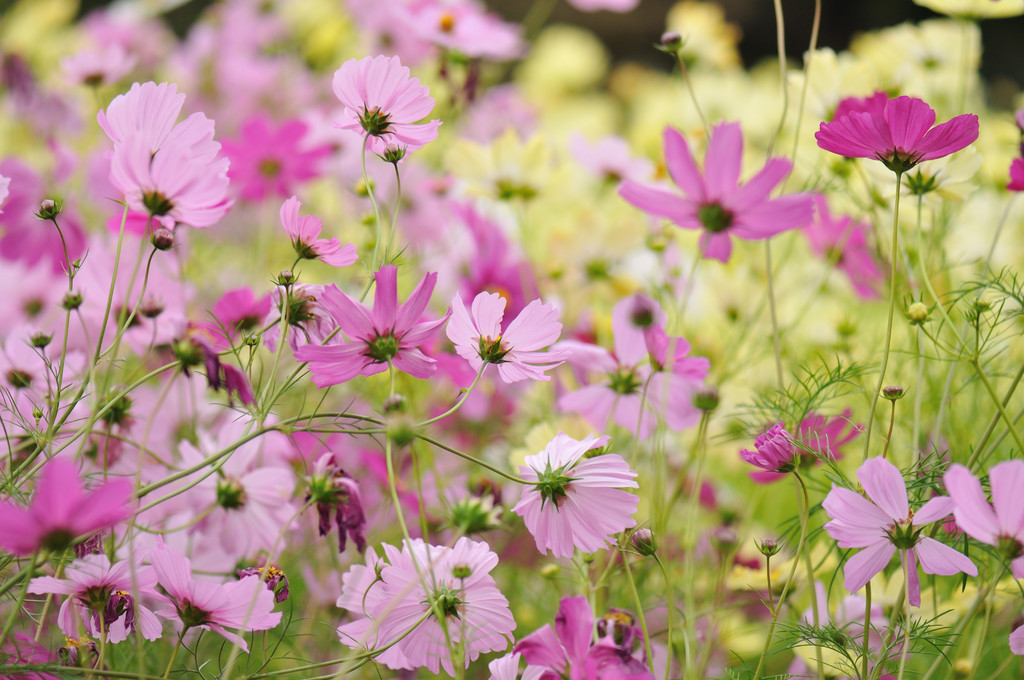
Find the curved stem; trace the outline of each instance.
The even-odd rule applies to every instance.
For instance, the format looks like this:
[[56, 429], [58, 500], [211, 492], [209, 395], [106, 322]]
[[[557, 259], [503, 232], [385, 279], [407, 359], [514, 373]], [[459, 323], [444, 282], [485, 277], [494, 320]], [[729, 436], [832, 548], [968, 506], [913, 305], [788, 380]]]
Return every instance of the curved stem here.
[[902, 182], [902, 172], [896, 172], [896, 190], [892, 231], [891, 267], [890, 276], [890, 294], [888, 316], [883, 358], [878, 382], [872, 398], [868, 421], [866, 426], [863, 459], [866, 460], [870, 451], [870, 445], [873, 423], [878, 401], [884, 383], [890, 352], [896, 295], [898, 255], [898, 227], [899, 211]]

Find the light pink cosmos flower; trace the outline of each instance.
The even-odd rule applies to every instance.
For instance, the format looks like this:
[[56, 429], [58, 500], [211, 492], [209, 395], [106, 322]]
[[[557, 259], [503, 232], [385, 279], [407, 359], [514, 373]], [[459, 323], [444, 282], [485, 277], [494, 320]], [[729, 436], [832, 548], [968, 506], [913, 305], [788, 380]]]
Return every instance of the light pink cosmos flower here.
[[1024, 472], [1024, 461], [1012, 460], [993, 465], [988, 474], [993, 504], [988, 503], [979, 481], [964, 465], [953, 464], [943, 477], [947, 491], [956, 505], [953, 514], [959, 527], [971, 537], [983, 543], [996, 547], [1001, 556], [1010, 561], [1014, 578], [1024, 578]]
[[467, 310], [458, 291], [452, 302], [452, 313], [446, 331], [458, 354], [469, 362], [478, 372], [485, 363], [497, 364], [500, 378], [507, 384], [527, 379], [551, 380], [544, 372], [561, 364], [569, 352], [542, 350], [558, 340], [562, 326], [557, 320], [559, 313], [554, 304], [542, 304], [539, 299], [532, 301], [502, 332], [501, 327], [506, 301], [500, 294], [482, 292], [474, 298], [471, 310]]
[[569, 149], [575, 159], [588, 170], [603, 180], [616, 184], [624, 180], [639, 182], [647, 181], [653, 174], [654, 166], [648, 159], [634, 157], [627, 141], [620, 137], [612, 135], [601, 138], [592, 143], [588, 142], [582, 135], [575, 134], [569, 138]]
[[1021, 626], [1012, 631], [1009, 637], [1009, 645], [1012, 653], [1016, 655], [1024, 656], [1024, 626]]
[[860, 99], [852, 98], [841, 101], [833, 121], [821, 123], [815, 136], [820, 148], [849, 158], [869, 158], [879, 160], [889, 169], [901, 174], [920, 162], [944, 157], [962, 149], [974, 142], [978, 137], [979, 128], [978, 117], [974, 114], [962, 114], [942, 124], [935, 125], [935, 111], [921, 99], [902, 96], [890, 100], [884, 92], [877, 92], [870, 97]]
[[223, 151], [230, 161], [229, 177], [243, 200], [259, 201], [268, 196], [286, 197], [293, 192], [296, 185], [313, 179], [320, 175], [319, 168], [320, 160], [332, 153], [328, 145], [319, 145], [309, 148], [305, 142], [309, 128], [304, 122], [294, 119], [275, 124], [262, 115], [258, 114], [243, 123], [238, 140], [223, 140]]
[[739, 182], [743, 149], [742, 132], [739, 123], [720, 123], [713, 128], [708, 145], [703, 173], [698, 169], [688, 144], [678, 131], [669, 127], [664, 132], [665, 161], [672, 179], [683, 192], [682, 196], [664, 189], [629, 181], [620, 186], [619, 193], [626, 201], [652, 215], [669, 219], [685, 229], [703, 229], [700, 241], [701, 254], [705, 257], [727, 262], [732, 252], [732, 236], [752, 240], [762, 240], [786, 230], [802, 228], [812, 220], [811, 196], [797, 194], [769, 199], [770, 192], [791, 172], [792, 164], [786, 159], [775, 157], [769, 159], [762, 170], [743, 185]]
[[482, 3], [472, 0], [415, 0], [406, 7], [406, 27], [417, 36], [442, 48], [472, 58], [479, 58], [494, 61], [506, 61], [520, 57], [524, 47], [518, 26], [504, 21], [497, 15], [486, 10]]
[[60, 551], [68, 547], [74, 540], [108, 528], [128, 518], [132, 512], [132, 484], [128, 479], [119, 478], [102, 485], [90, 493], [85, 493], [76, 465], [66, 460], [57, 458], [51, 460], [43, 467], [30, 505], [26, 509], [6, 501], [0, 501], [0, 547], [16, 555], [28, 556], [40, 549]]
[[638, 639], [642, 642], [642, 632], [628, 631], [621, 641], [614, 638], [615, 627], [603, 635], [599, 624], [595, 642], [595, 616], [585, 596], [562, 598], [553, 629], [548, 623], [516, 643], [514, 651], [522, 655], [528, 663], [524, 678], [583, 680], [653, 680], [654, 676], [644, 661], [636, 657], [632, 645]]
[[168, 605], [156, 613], [180, 624], [187, 630], [195, 627], [212, 630], [248, 653], [247, 644], [242, 637], [224, 629], [233, 628], [248, 631], [267, 630], [276, 626], [281, 620], [281, 612], [273, 612], [275, 602], [274, 593], [269, 590], [258, 576], [250, 576], [223, 584], [193, 580], [191, 561], [161, 541], [150, 552], [149, 558], [156, 573], [159, 584], [167, 594]]
[[334, 267], [344, 267], [353, 264], [358, 258], [355, 245], [349, 243], [342, 246], [340, 238], [323, 239], [319, 238], [322, 230], [322, 222], [320, 218], [312, 215], [298, 215], [301, 204], [296, 196], [292, 196], [283, 203], [280, 212], [281, 224], [292, 241], [293, 246], [298, 257], [304, 259], [318, 259]]
[[415, 124], [433, 110], [435, 100], [429, 96], [429, 89], [421, 84], [400, 61], [398, 57], [377, 56], [347, 61], [334, 73], [333, 91], [345, 107], [344, 118], [336, 124], [341, 128], [353, 131], [368, 139], [366, 143], [371, 151], [383, 156], [401, 157], [420, 148], [436, 138], [441, 121], [435, 120], [422, 124]]
[[608, 436], [596, 437], [592, 434], [579, 441], [559, 432], [540, 453], [525, 457], [525, 465], [520, 465], [520, 474], [529, 484], [525, 486], [520, 500], [512, 510], [520, 515], [542, 553], [550, 552], [557, 557], [571, 557], [577, 547], [584, 553], [593, 553], [611, 544], [613, 535], [636, 524], [632, 516], [637, 509], [639, 498], [622, 487], [637, 488], [636, 474], [622, 457], [616, 454], [604, 454], [584, 459], [586, 452], [606, 446], [609, 440]]
[[128, 54], [124, 47], [117, 43], [113, 43], [101, 47], [95, 50], [83, 50], [72, 56], [61, 60], [61, 69], [67, 81], [72, 84], [81, 84], [93, 87], [107, 85], [115, 82], [124, 76], [134, 67], [137, 60], [135, 56]]
[[358, 375], [371, 375], [385, 371], [390, 365], [417, 378], [427, 378], [436, 371], [436, 362], [418, 349], [447, 318], [420, 322], [436, 282], [437, 273], [430, 273], [419, 283], [405, 303], [399, 306], [397, 296], [397, 266], [385, 266], [374, 274], [376, 283], [374, 305], [372, 310], [342, 292], [335, 286], [324, 288], [319, 301], [350, 340], [328, 345], [304, 345], [295, 351], [297, 361], [309, 362], [313, 381], [320, 388], [348, 381]]
[[858, 297], [866, 300], [879, 297], [877, 287], [886, 279], [876, 263], [875, 252], [868, 243], [867, 236], [870, 232], [870, 224], [854, 221], [849, 215], [835, 216], [830, 214], [827, 201], [824, 195], [820, 194], [814, 197], [816, 212], [816, 219], [802, 230], [814, 253], [827, 259], [835, 258], [835, 266], [847, 275]]
[[569, 0], [569, 4], [579, 10], [587, 12], [592, 12], [602, 10], [623, 13], [630, 12], [639, 5], [640, 0]]
[[90, 554], [66, 566], [64, 579], [46, 576], [34, 578], [30, 584], [28, 592], [35, 594], [49, 593], [67, 595], [58, 612], [58, 624], [64, 634], [70, 638], [78, 638], [81, 625], [90, 637], [103, 639], [102, 632], [106, 632], [106, 641], [112, 643], [122, 642], [138, 628], [145, 640], [155, 640], [161, 637], [162, 631], [160, 621], [152, 611], [138, 602], [139, 595], [159, 597], [156, 588], [156, 575], [151, 567], [126, 561], [111, 565], [106, 555]]
[[970, 559], [952, 548], [921, 534], [923, 525], [942, 519], [954, 511], [955, 502], [949, 496], [933, 497], [915, 512], [910, 510], [904, 479], [899, 470], [883, 458], [867, 458], [858, 471], [858, 478], [869, 499], [851, 490], [834, 485], [822, 505], [831, 520], [823, 526], [841, 548], [864, 548], [860, 552], [850, 557], [844, 567], [845, 587], [852, 592], [858, 591], [875, 575], [884, 569], [898, 549], [909, 584], [908, 595], [911, 606], [920, 606], [920, 584], [916, 565], [918, 561], [925, 573], [947, 575], [963, 572], [973, 576], [977, 575], [977, 568]]
[[[397, 640], [393, 646], [377, 658], [392, 669], [425, 667], [435, 674], [443, 668], [449, 675], [455, 676], [451, 646], [462, 647], [466, 667], [482, 653], [505, 650], [511, 640], [515, 623], [506, 598], [502, 595], [490, 573], [499, 560], [487, 544], [462, 537], [451, 547], [430, 545], [419, 539], [404, 543], [402, 549], [384, 544], [387, 563], [368, 550], [367, 566], [356, 565], [343, 578], [343, 592], [337, 603], [359, 618], [339, 629], [342, 642], [349, 646], [380, 647]], [[425, 614], [429, 614], [425, 621], [416, 625]]]

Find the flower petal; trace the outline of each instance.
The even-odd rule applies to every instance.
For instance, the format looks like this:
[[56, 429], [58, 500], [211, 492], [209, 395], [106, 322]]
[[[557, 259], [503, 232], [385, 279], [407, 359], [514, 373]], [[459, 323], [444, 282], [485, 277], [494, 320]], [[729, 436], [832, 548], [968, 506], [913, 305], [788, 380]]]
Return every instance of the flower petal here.
[[901, 473], [893, 464], [880, 457], [866, 459], [857, 472], [857, 476], [869, 498], [893, 520], [897, 522], [905, 521], [909, 514], [909, 507], [905, 482]]
[[990, 469], [989, 476], [993, 502], [998, 525], [1002, 533], [1011, 536], [1021, 537], [1024, 532], [1024, 496], [1022, 492], [1024, 488], [1024, 461], [1018, 460], [1013, 460], [997, 464]]
[[859, 590], [887, 566], [896, 551], [895, 546], [887, 540], [882, 540], [877, 543], [870, 545], [848, 559], [844, 567], [844, 585], [851, 593]]
[[957, 524], [970, 536], [984, 543], [994, 545], [1000, 532], [999, 521], [986, 499], [979, 480], [963, 465], [953, 464], [943, 477], [947, 491], [956, 504], [954, 514]]
[[962, 572], [972, 576], [977, 576], [977, 568], [969, 558], [952, 548], [928, 537], [921, 537], [914, 549], [922, 569], [928, 574], [951, 575]]

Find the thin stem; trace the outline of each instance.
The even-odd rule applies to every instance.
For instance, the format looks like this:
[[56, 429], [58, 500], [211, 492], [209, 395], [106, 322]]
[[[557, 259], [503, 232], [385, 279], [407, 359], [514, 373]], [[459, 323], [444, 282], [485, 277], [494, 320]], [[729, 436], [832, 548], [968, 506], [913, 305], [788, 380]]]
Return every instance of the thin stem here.
[[488, 364], [487, 362], [483, 362], [474, 379], [470, 386], [464, 391], [455, 405], [445, 412], [437, 416], [419, 423], [417, 427], [422, 427], [440, 421], [456, 412], [464, 403], [479, 381]]
[[[992, 416], [981, 438], [975, 447], [970, 459], [968, 460], [967, 467], [972, 469], [979, 459], [989, 440], [1001, 416], [1001, 411]], [[1004, 409], [1008, 404], [1013, 394], [1024, 377], [1024, 364], [1022, 364], [1014, 378], [1002, 401]]]
[[868, 672], [869, 662], [869, 639], [871, 627], [871, 604], [872, 594], [870, 580], [865, 586], [865, 615], [863, 627], [862, 652], [862, 677], [866, 680], [869, 678]]
[[401, 205], [402, 195], [402, 189], [401, 178], [397, 162], [392, 162], [395, 171], [396, 185], [396, 193], [394, 205], [392, 212], [390, 226], [387, 243], [384, 253], [384, 258], [385, 262], [389, 261], [391, 256], [391, 250], [397, 225], [397, 220]]
[[895, 421], [896, 399], [891, 399], [891, 414], [890, 421], [882, 454], [882, 458], [886, 459], [890, 444]]
[[898, 253], [898, 228], [899, 210], [902, 182], [902, 172], [896, 172], [896, 191], [892, 232], [891, 266], [890, 277], [890, 298], [886, 334], [882, 364], [878, 382], [872, 398], [868, 421], [866, 426], [863, 459], [867, 460], [869, 453], [873, 422], [878, 401], [884, 382], [890, 351], [896, 296]]
[[676, 54], [677, 61], [680, 67], [683, 77], [696, 111], [701, 121], [705, 135], [705, 139], [710, 139], [710, 128], [706, 118], [701, 108], [692, 82], [684, 60], [679, 50]]
[[162, 677], [165, 679], [169, 678], [169, 675], [184, 637], [188, 629], [187, 627], [183, 627], [182, 631], [179, 636], [176, 644], [172, 651], [172, 654]]
[[619, 550], [624, 565], [628, 583], [637, 611], [637, 617], [640, 623], [644, 638], [645, 649], [648, 666], [652, 674], [654, 673], [653, 658], [650, 642], [650, 637], [643, 608], [636, 585], [629, 561], [629, 553], [621, 548]]
[[[672, 666], [673, 644], [673, 624], [675, 612], [674, 597], [674, 591], [666, 567], [657, 554], [654, 554], [653, 557], [661, 570], [665, 587], [667, 610], [666, 618], [667, 622], [667, 633], [666, 648], [667, 656], [664, 680], [669, 680]], [[687, 645], [687, 657], [689, 657], [688, 644]]]
[[361, 166], [363, 182], [374, 213], [375, 223], [375, 238], [371, 274], [366, 286], [360, 298], [360, 303], [364, 300], [374, 282], [373, 272], [377, 271], [380, 265], [379, 260], [380, 247], [382, 239], [382, 222], [372, 186], [366, 170], [366, 155], [369, 138], [369, 134], [364, 139], [361, 154]]
[[801, 530], [792, 565], [786, 581], [779, 597], [779, 606], [772, 616], [762, 653], [756, 670], [754, 674], [754, 680], [759, 680], [762, 676], [773, 638], [775, 629], [782, 606], [787, 596], [794, 579], [797, 567], [799, 563], [799, 557], [804, 548], [808, 530], [810, 507], [807, 489], [799, 473], [793, 472], [794, 476], [801, 489], [803, 502], [800, 512], [800, 522]]
[[780, 390], [784, 389], [784, 376], [782, 359], [779, 327], [777, 318], [773, 279], [770, 243], [767, 239], [765, 242], [765, 254], [768, 298], [773, 341], [773, 345], [776, 369], [777, 379]]
[[983, 371], [977, 358], [975, 357], [970, 362], [981, 380], [991, 399], [996, 406], [1000, 415], [1006, 423], [1010, 433], [1013, 438], [1020, 452], [1024, 452], [1024, 444], [1013, 420], [1007, 412], [1002, 401], [996, 393], [991, 383]]
[[2, 631], [0, 631], [0, 649], [3, 649], [3, 644], [11, 630], [15, 621], [22, 610], [22, 607], [27, 596], [27, 591], [35, 569], [38, 553], [31, 556], [28, 566], [24, 571], [23, 586], [21, 591], [16, 601], [11, 607], [9, 615]]
[[776, 40], [777, 56], [779, 63], [782, 103], [782, 111], [777, 128], [774, 132], [768, 146], [767, 155], [771, 157], [774, 145], [783, 129], [788, 112], [789, 103], [787, 82], [787, 70], [785, 46], [785, 26], [781, 0], [773, 0], [774, 13], [776, 22]]

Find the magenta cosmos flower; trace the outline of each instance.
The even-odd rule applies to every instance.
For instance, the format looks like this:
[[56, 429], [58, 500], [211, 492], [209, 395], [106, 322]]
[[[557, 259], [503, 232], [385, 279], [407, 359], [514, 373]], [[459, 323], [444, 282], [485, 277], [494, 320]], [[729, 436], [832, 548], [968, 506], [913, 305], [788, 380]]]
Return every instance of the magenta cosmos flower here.
[[497, 364], [500, 378], [507, 384], [527, 379], [551, 380], [544, 372], [561, 364], [568, 353], [563, 351], [550, 352], [542, 350], [558, 340], [562, 327], [558, 320], [558, 311], [553, 304], [543, 304], [538, 300], [531, 301], [502, 333], [501, 327], [506, 301], [500, 294], [481, 292], [474, 299], [468, 311], [458, 291], [452, 303], [452, 313], [446, 331], [458, 354], [465, 359], [478, 371], [487, 363]]
[[895, 172], [901, 174], [920, 162], [944, 157], [964, 148], [976, 140], [979, 132], [978, 116], [971, 114], [963, 114], [939, 125], [935, 125], [935, 111], [922, 100], [905, 96], [889, 99], [885, 93], [877, 92], [870, 97], [862, 99], [851, 98], [841, 101], [833, 121], [821, 123], [819, 130], [815, 135], [820, 148], [846, 157], [876, 159]]
[[613, 535], [636, 524], [632, 516], [637, 509], [639, 498], [621, 487], [637, 488], [636, 474], [620, 455], [604, 454], [584, 459], [584, 453], [607, 445], [610, 437], [589, 435], [580, 442], [560, 432], [547, 445], [543, 451], [525, 458], [525, 465], [520, 465], [520, 474], [528, 483], [513, 511], [521, 516], [541, 552], [550, 552], [557, 557], [571, 557], [576, 547], [586, 553], [592, 553], [612, 543]]
[[350, 243], [342, 245], [339, 238], [323, 239], [319, 238], [322, 230], [322, 222], [320, 218], [310, 215], [298, 215], [301, 204], [296, 196], [292, 196], [284, 202], [280, 210], [280, 219], [283, 227], [290, 238], [297, 256], [302, 259], [318, 259], [332, 266], [341, 267], [352, 265], [358, 258], [355, 246]]
[[[368, 551], [368, 566], [356, 565], [343, 578], [343, 590], [337, 605], [348, 609], [357, 619], [338, 630], [344, 643], [351, 647], [395, 645], [377, 658], [391, 668], [412, 670], [424, 666], [436, 675], [442, 667], [449, 675], [455, 676], [451, 647], [462, 648], [462, 660], [466, 667], [483, 653], [505, 650], [511, 641], [515, 623], [506, 598], [502, 595], [490, 573], [498, 562], [498, 557], [487, 544], [462, 537], [451, 547], [430, 545], [419, 539], [404, 543], [402, 550], [384, 544], [387, 563]], [[372, 629], [373, 623], [377, 625], [376, 635]]]
[[441, 121], [435, 120], [422, 124], [415, 124], [433, 110], [434, 100], [429, 95], [429, 89], [421, 84], [400, 61], [398, 57], [377, 56], [347, 61], [334, 73], [333, 91], [345, 107], [344, 118], [337, 123], [338, 127], [356, 132], [366, 138], [370, 150], [390, 160], [397, 160], [409, 152], [415, 151], [436, 138]]
[[928, 574], [950, 575], [961, 572], [976, 576], [977, 568], [970, 559], [948, 546], [921, 534], [922, 526], [947, 517], [954, 509], [954, 500], [946, 496], [932, 498], [916, 511], [910, 511], [903, 474], [892, 464], [880, 457], [867, 459], [856, 474], [868, 498], [848, 489], [834, 486], [821, 505], [832, 520], [823, 526], [841, 548], [864, 548], [860, 552], [850, 557], [844, 567], [845, 587], [852, 592], [858, 591], [875, 575], [884, 569], [898, 549], [909, 583], [908, 597], [911, 605], [920, 607], [920, 585], [916, 563]]
[[1000, 463], [990, 468], [989, 475], [993, 505], [988, 503], [979, 481], [964, 465], [953, 464], [943, 478], [947, 490], [956, 505], [953, 513], [958, 526], [971, 537], [983, 543], [997, 547], [999, 554], [1010, 562], [1014, 578], [1024, 578], [1024, 472], [1024, 461], [1014, 460]]
[[267, 630], [276, 626], [281, 620], [281, 612], [273, 612], [275, 597], [258, 576], [250, 576], [223, 584], [193, 580], [191, 562], [175, 550], [160, 542], [151, 550], [149, 559], [156, 573], [159, 584], [167, 594], [168, 606], [157, 612], [160, 616], [180, 622], [186, 630], [195, 627], [212, 630], [248, 653], [247, 644], [241, 636], [229, 632], [224, 628], [233, 628], [246, 631]]
[[739, 183], [743, 148], [742, 132], [739, 123], [721, 123], [713, 128], [708, 146], [703, 173], [698, 169], [688, 144], [677, 130], [667, 127], [664, 134], [665, 161], [672, 179], [682, 191], [683, 195], [635, 182], [624, 182], [618, 191], [626, 201], [652, 215], [669, 219], [685, 229], [703, 229], [700, 241], [701, 254], [705, 257], [727, 262], [732, 252], [732, 236], [752, 240], [763, 240], [789, 229], [802, 228], [812, 220], [811, 196], [798, 194], [769, 199], [770, 192], [791, 172], [792, 164], [783, 158], [770, 158], [762, 170], [744, 184]]
[[27, 509], [6, 501], [0, 501], [0, 547], [16, 555], [28, 556], [43, 548], [56, 552], [62, 551], [77, 539], [104, 530], [128, 518], [132, 512], [132, 483], [126, 479], [114, 479], [90, 493], [85, 492], [75, 464], [62, 459], [53, 459], [44, 465], [31, 503]]
[[1024, 158], [1017, 158], [1012, 161], [1009, 172], [1011, 182], [1007, 185], [1007, 189], [1013, 191], [1024, 191]]
[[341, 329], [351, 340], [329, 345], [304, 345], [295, 351], [296, 360], [309, 363], [314, 383], [320, 388], [348, 381], [358, 375], [371, 375], [382, 372], [390, 365], [417, 378], [427, 378], [436, 371], [436, 362], [417, 347], [427, 340], [444, 321], [445, 317], [430, 322], [419, 322], [435, 285], [437, 273], [429, 273], [417, 286], [404, 305], [399, 306], [397, 299], [397, 267], [387, 265], [374, 274], [376, 285], [373, 311], [333, 286], [324, 288], [319, 302], [335, 320]]
[[876, 263], [875, 251], [868, 243], [867, 236], [870, 232], [870, 227], [867, 223], [855, 221], [849, 216], [834, 216], [829, 212], [827, 200], [824, 195], [819, 194], [814, 197], [816, 212], [816, 219], [802, 230], [812, 250], [818, 256], [834, 261], [835, 267], [846, 274], [857, 296], [863, 299], [873, 299], [879, 296], [877, 289], [885, 278]]
[[49, 593], [67, 595], [58, 613], [58, 625], [65, 635], [73, 639], [80, 635], [80, 626], [92, 637], [102, 639], [102, 632], [106, 632], [108, 642], [115, 643], [123, 641], [138, 628], [145, 639], [154, 641], [162, 636], [161, 623], [154, 613], [137, 601], [138, 595], [157, 596], [155, 573], [152, 568], [127, 561], [111, 565], [106, 555], [87, 555], [67, 566], [64, 579], [46, 576], [32, 579], [28, 592], [35, 594]]
[[773, 425], [754, 439], [755, 450], [741, 450], [740, 455], [743, 460], [766, 471], [784, 473], [795, 469], [798, 458], [798, 454], [794, 439], [785, 429], [781, 422]]
[[548, 623], [516, 643], [514, 651], [521, 654], [528, 664], [524, 676], [541, 680], [653, 680], [653, 676], [644, 660], [637, 658], [632, 646], [638, 641], [642, 646], [643, 634], [632, 626], [614, 625], [623, 614], [616, 610], [600, 623], [595, 637], [595, 617], [585, 596], [562, 598], [555, 620], [554, 631]]
[[224, 154], [231, 160], [228, 175], [243, 200], [259, 201], [268, 196], [286, 197], [293, 192], [296, 185], [320, 176], [319, 166], [321, 160], [332, 152], [328, 145], [309, 146], [304, 142], [309, 127], [299, 119], [287, 120], [279, 124], [272, 123], [262, 115], [257, 115], [243, 123], [238, 140], [224, 140], [223, 145]]

